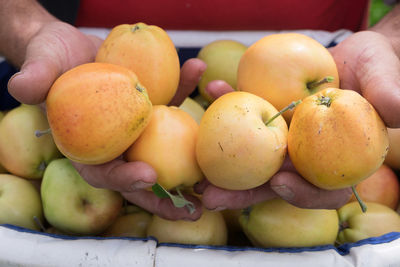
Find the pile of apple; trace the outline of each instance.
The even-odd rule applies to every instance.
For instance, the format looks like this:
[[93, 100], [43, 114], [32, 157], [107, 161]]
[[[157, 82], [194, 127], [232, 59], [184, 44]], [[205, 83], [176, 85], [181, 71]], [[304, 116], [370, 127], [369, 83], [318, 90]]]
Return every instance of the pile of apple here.
[[[352, 242], [394, 231], [400, 231], [400, 217], [397, 211], [400, 193], [399, 183], [395, 170], [400, 170], [400, 133], [395, 129], [387, 129], [372, 105], [355, 91], [339, 89], [339, 79], [335, 63], [328, 50], [313, 39], [300, 34], [289, 33], [266, 36], [248, 47], [232, 40], [220, 40], [204, 47], [197, 56], [209, 65], [199, 83], [198, 94], [194, 99], [189, 97], [178, 107], [167, 105], [175, 95], [179, 83], [180, 65], [176, 49], [166, 32], [157, 26], [139, 23], [119, 25], [112, 30], [100, 48], [94, 62], [78, 66], [61, 75], [52, 86], [47, 97], [45, 113], [37, 106], [21, 105], [0, 115], [0, 222], [45, 232], [79, 236], [128, 236], [139, 237], [154, 236], [161, 242], [210, 245], [251, 245], [263, 247], [301, 247]], [[214, 185], [229, 190], [248, 190], [264, 184], [279, 170], [288, 155], [301, 176], [316, 186], [328, 190], [353, 186], [357, 193], [349, 203], [337, 210], [311, 209], [298, 208], [278, 198], [256, 204], [243, 210], [209, 211], [203, 207], [201, 219], [193, 222], [165, 220], [126, 201], [117, 191], [90, 186], [72, 165], [70, 160], [86, 164], [101, 164], [120, 157], [127, 161], [143, 161], [154, 167], [159, 178], [153, 192], [161, 197], [168, 196], [180, 208], [194, 209], [190, 202], [184, 198], [182, 192], [193, 194], [193, 185], [206, 178]], [[224, 80], [237, 90], [213, 99], [204, 88], [212, 80]], [[365, 202], [366, 211], [359, 207], [360, 198]]]

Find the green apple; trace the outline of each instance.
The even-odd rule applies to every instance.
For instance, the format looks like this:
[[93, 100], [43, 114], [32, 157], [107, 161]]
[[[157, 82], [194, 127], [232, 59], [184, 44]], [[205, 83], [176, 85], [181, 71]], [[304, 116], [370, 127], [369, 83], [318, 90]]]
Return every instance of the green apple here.
[[362, 212], [358, 203], [359, 202], [350, 202], [338, 209], [340, 225], [340, 230], [337, 239], [337, 243], [340, 244], [356, 242], [363, 239], [380, 236], [390, 232], [400, 232], [400, 215], [394, 210], [382, 204], [373, 202], [365, 202], [367, 208], [366, 212]]
[[[0, 173], [7, 173], [8, 171], [1, 165], [1, 161], [0, 163]], [[0, 111], [0, 123], [1, 121], [2, 120], [4, 116], [4, 112]]]
[[187, 97], [182, 104], [178, 107], [180, 108], [186, 112], [194, 118], [198, 124], [199, 124], [202, 117], [205, 111], [205, 109], [197, 102], [193, 99], [189, 97]]
[[[42, 204], [39, 193], [32, 183], [26, 179], [10, 174], [0, 174], [0, 224], [10, 224], [34, 230], [40, 230], [40, 225], [43, 221], [43, 217]], [[39, 223], [35, 220], [39, 220]]]
[[45, 219], [54, 227], [65, 233], [76, 235], [96, 235], [101, 233], [107, 229], [115, 220], [119, 214], [123, 203], [123, 198], [119, 193], [106, 189], [96, 188], [88, 184], [80, 175], [67, 158], [54, 159], [45, 170], [41, 186], [41, 194]]
[[147, 230], [147, 235], [155, 237], [160, 243], [177, 243], [184, 244], [207, 245], [226, 245], [227, 241], [227, 228], [223, 216], [220, 212], [203, 209], [203, 213], [199, 219], [195, 221], [176, 220], [176, 221], [164, 219], [154, 214], [152, 219], [149, 224]]
[[7, 112], [0, 123], [0, 162], [10, 173], [24, 178], [37, 179], [42, 178], [44, 170], [51, 160], [62, 157], [54, 142], [51, 133], [38, 137], [34, 134], [37, 130], [42, 131], [50, 129], [46, 116], [37, 105], [21, 105]]
[[197, 58], [201, 59], [207, 64], [207, 68], [203, 74], [198, 85], [198, 90], [201, 95], [210, 102], [215, 101], [205, 90], [208, 83], [214, 80], [223, 80], [229, 84], [234, 89], [236, 89], [237, 79], [237, 72], [240, 59], [246, 50], [247, 46], [235, 40], [216, 40], [204, 46], [198, 53]]
[[284, 200], [278, 198], [259, 203], [244, 211], [239, 218], [243, 230], [254, 246], [261, 247], [306, 247], [324, 245], [333, 245], [336, 239], [339, 227], [339, 222], [338, 215], [336, 210], [315, 209], [307, 209], [299, 208], [290, 204]]
[[106, 229], [102, 236], [109, 237], [141, 237], [143, 238], [147, 236], [147, 228], [153, 216], [148, 212], [142, 209], [141, 209], [134, 205], [129, 205], [124, 207], [124, 211], [119, 215], [111, 226]]

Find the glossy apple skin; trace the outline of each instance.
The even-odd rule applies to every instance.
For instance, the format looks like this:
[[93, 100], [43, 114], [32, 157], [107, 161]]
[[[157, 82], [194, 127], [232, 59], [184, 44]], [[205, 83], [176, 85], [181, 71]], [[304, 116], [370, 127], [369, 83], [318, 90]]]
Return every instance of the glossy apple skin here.
[[157, 173], [157, 182], [167, 190], [173, 189], [179, 186], [184, 187], [190, 187], [204, 178], [197, 162], [195, 152], [195, 147], [199, 126], [195, 120], [186, 112], [177, 107], [162, 105], [155, 105], [153, 108], [153, 113], [149, 123], [138, 139], [130, 146], [124, 154], [126, 161], [143, 161], [151, 165]]
[[198, 85], [199, 93], [210, 103], [215, 100], [205, 91], [205, 89], [208, 83], [214, 80], [222, 80], [228, 83], [233, 89], [237, 89], [237, 72], [240, 59], [243, 54], [246, 50], [247, 46], [235, 40], [216, 40], [202, 47], [197, 56], [197, 58], [201, 59], [207, 64], [207, 68], [203, 74]]
[[389, 137], [389, 150], [387, 155], [385, 159], [385, 164], [396, 170], [400, 170], [400, 128], [387, 128]]
[[[318, 187], [329, 190], [344, 188], [357, 184], [375, 172], [382, 164], [386, 156], [389, 144], [387, 131], [384, 123], [370, 103], [359, 94], [354, 91], [334, 88], [328, 88], [304, 99], [295, 109], [291, 122], [288, 135], [288, 151], [292, 162], [298, 172], [307, 180]], [[328, 99], [332, 99], [329, 106], [320, 103]]]
[[47, 165], [54, 159], [62, 156], [55, 144], [52, 135], [48, 133], [38, 138], [35, 134], [36, 130], [44, 131], [49, 129], [49, 124], [45, 114], [38, 106], [21, 104], [21, 105], [9, 111], [0, 122], [0, 161], [4, 168], [10, 173], [24, 178], [35, 179], [41, 179]]
[[283, 117], [279, 116], [266, 127], [266, 121], [279, 112], [269, 103], [258, 96], [245, 92], [231, 92], [220, 97], [210, 105], [204, 114], [201, 121], [197, 140], [196, 153], [198, 162], [204, 174], [211, 183], [222, 188], [234, 190], [244, 190], [256, 187], [268, 181], [280, 168], [284, 160], [287, 149], [287, 125]]
[[201, 217], [195, 221], [176, 220], [176, 221], [164, 219], [156, 215], [154, 215], [147, 229], [147, 235], [155, 237], [161, 243], [178, 243], [183, 244], [206, 245], [213, 245], [217, 246], [222, 245], [226, 245], [227, 241], [227, 228], [223, 216], [220, 212], [203, 209]]
[[[356, 189], [359, 195], [363, 201], [370, 202], [374, 202], [382, 204], [387, 206], [395, 210], [397, 209], [399, 203], [400, 191], [400, 184], [398, 178], [396, 174], [390, 167], [383, 163], [380, 168], [370, 176], [356, 185]], [[353, 201], [357, 201], [354, 194], [353, 194], [349, 202]]]
[[367, 202], [365, 203], [367, 207], [367, 211], [363, 214], [358, 202], [351, 202], [341, 207], [338, 211], [341, 229], [338, 235], [337, 243], [340, 244], [356, 242], [360, 240], [372, 237], [377, 237], [390, 232], [400, 232], [400, 215], [392, 209], [379, 203]]
[[[293, 101], [297, 101], [318, 91], [324, 88], [331, 87], [339, 87], [339, 78], [336, 64], [328, 49], [313, 39], [305, 35], [297, 33], [279, 33], [265, 36], [251, 45], [242, 56], [239, 64], [237, 76], [237, 86], [238, 90], [253, 93], [267, 100], [279, 110], [290, 104]], [[323, 84], [311, 90], [307, 88], [307, 84], [311, 82], [319, 81], [328, 76], [334, 77], [333, 82]], [[293, 114], [291, 110], [283, 114], [288, 124]]]
[[244, 212], [240, 215], [239, 220], [243, 230], [254, 246], [261, 247], [307, 247], [323, 245], [333, 245], [336, 239], [339, 227], [339, 222], [338, 215], [336, 210], [315, 209], [304, 209], [296, 207], [279, 198], [259, 203], [250, 207], [250, 212]]
[[65, 233], [75, 235], [98, 235], [107, 229], [115, 220], [120, 213], [123, 202], [122, 196], [118, 193], [108, 189], [96, 188], [88, 184], [79, 174], [67, 158], [52, 160], [44, 174], [41, 186], [41, 195], [44, 213], [46, 220], [54, 227]]
[[115, 26], [108, 35], [102, 44], [97, 53], [95, 60], [97, 62], [105, 62], [120, 65], [128, 68], [137, 74], [141, 82], [146, 88], [151, 102], [155, 105], [168, 104], [175, 94], [179, 84], [180, 68], [179, 58], [175, 46], [165, 30], [155, 25], [148, 25], [141, 22], [134, 24], [123, 24]]
[[26, 179], [10, 174], [0, 174], [0, 224], [10, 224], [34, 230], [40, 230], [40, 225], [34, 221], [34, 216], [43, 224], [43, 217], [42, 204], [39, 193], [32, 183]]
[[76, 67], [66, 72], [57, 79], [49, 91], [46, 101], [48, 119], [56, 145], [65, 156], [76, 162], [87, 164], [101, 164], [117, 158], [136, 140], [149, 121], [152, 109], [152, 104], [148, 98], [146, 90], [140, 83], [135, 73], [121, 66], [105, 63], [88, 63]]

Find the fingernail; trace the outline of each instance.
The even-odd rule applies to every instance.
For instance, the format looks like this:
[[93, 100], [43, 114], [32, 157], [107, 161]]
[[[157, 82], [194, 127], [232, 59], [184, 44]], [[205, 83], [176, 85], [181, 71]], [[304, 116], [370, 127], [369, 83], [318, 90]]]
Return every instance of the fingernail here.
[[8, 88], [10, 84], [15, 77], [21, 75], [22, 72], [20, 71], [21, 72], [17, 72], [12, 75], [9, 79], [7, 85]]
[[141, 181], [138, 181], [134, 182], [131, 186], [131, 187], [133, 190], [144, 189], [151, 187], [154, 184], [152, 183], [148, 183]]
[[227, 209], [225, 206], [219, 206], [215, 208], [210, 211], [221, 211]]
[[270, 187], [281, 197], [286, 200], [289, 200], [293, 199], [295, 195], [294, 194], [290, 188], [289, 188], [285, 185], [278, 185]]

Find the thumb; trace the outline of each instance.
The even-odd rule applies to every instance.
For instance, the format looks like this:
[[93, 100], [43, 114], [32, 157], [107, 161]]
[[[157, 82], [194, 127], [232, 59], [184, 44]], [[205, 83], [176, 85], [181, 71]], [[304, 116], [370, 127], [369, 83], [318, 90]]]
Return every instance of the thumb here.
[[333, 56], [337, 64], [340, 78], [341, 78], [341, 88], [355, 90], [362, 94], [375, 108], [388, 127], [396, 128], [400, 126], [400, 116], [397, 115], [400, 113], [400, 81], [398, 78], [400, 75], [400, 62], [389, 40], [381, 34], [370, 31], [366, 31], [356, 33], [346, 39], [331, 50]]

